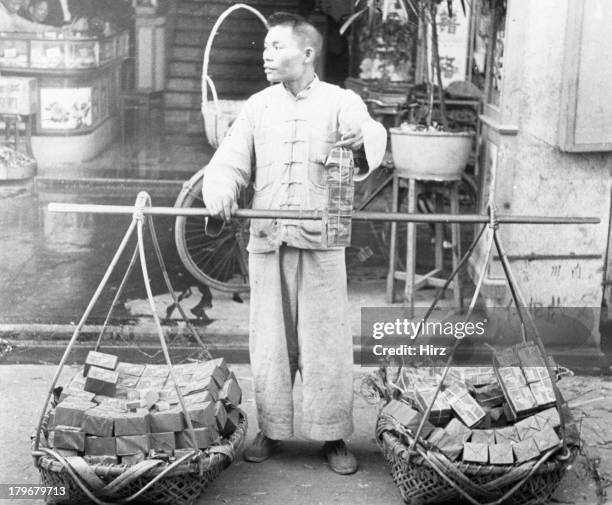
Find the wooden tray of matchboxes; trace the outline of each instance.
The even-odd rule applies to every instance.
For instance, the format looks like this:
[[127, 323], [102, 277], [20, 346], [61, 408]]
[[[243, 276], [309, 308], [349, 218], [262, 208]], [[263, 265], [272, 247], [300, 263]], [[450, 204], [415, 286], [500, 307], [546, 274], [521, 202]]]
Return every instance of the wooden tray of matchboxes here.
[[381, 409], [377, 425], [377, 437], [405, 503], [473, 503], [536, 504], [548, 502], [579, 447], [579, 435], [564, 405], [557, 402], [552, 382], [558, 380], [551, 358], [544, 357], [536, 343], [527, 342], [495, 353], [491, 367], [450, 367], [444, 386], [438, 394], [413, 450], [409, 450], [422, 419], [433, 399], [441, 374], [440, 369], [416, 370], [402, 370], [403, 377], [382, 390], [402, 392], [393, 399], [389, 396]]
[[63, 388], [57, 388], [55, 398], [42, 423], [39, 450], [34, 455], [44, 486], [65, 486], [67, 492], [62, 496], [49, 497], [49, 501], [68, 503], [99, 503], [121, 501], [178, 504], [192, 503], [219, 473], [230, 464], [244, 440], [247, 428], [246, 417], [240, 409], [242, 394], [237, 380], [222, 358], [208, 361], [173, 365], [171, 374], [169, 365], [147, 365], [119, 362], [116, 356], [92, 351], [88, 355], [85, 365]]

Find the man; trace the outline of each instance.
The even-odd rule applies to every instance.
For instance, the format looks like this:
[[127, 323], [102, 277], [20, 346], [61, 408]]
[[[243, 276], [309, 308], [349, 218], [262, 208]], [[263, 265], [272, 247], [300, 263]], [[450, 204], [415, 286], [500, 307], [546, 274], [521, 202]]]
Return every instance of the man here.
[[[260, 432], [244, 453], [246, 461], [261, 462], [271, 457], [280, 442], [293, 436], [293, 411], [292, 390], [296, 372], [300, 371], [303, 387], [303, 414], [302, 433], [308, 438], [324, 442], [324, 454], [333, 470], [344, 475], [356, 472], [357, 462], [342, 440], [352, 433], [353, 376], [352, 335], [347, 319], [348, 305], [344, 248], [326, 249], [321, 243], [321, 222], [281, 219], [253, 219], [250, 226], [249, 267], [251, 294], [250, 319], [250, 354]], [[322, 37], [310, 22], [294, 14], [278, 13], [270, 18], [263, 56], [264, 71], [269, 82], [276, 84], [252, 96], [247, 103], [205, 170], [203, 184], [203, 199], [212, 214], [227, 222], [237, 208], [236, 199], [251, 178], [251, 165], [255, 165], [253, 208], [294, 210], [323, 208], [325, 204], [325, 157], [335, 145], [357, 150], [363, 147], [371, 170], [380, 164], [386, 147], [386, 130], [368, 115], [365, 105], [355, 93], [320, 81], [315, 74], [315, 64], [322, 47]], [[207, 232], [211, 233], [215, 220], [207, 222]]]
[[0, 31], [13, 32], [36, 32], [53, 31], [49, 26], [29, 21], [19, 16], [18, 12], [26, 6], [23, 0], [0, 0]]
[[32, 0], [28, 6], [26, 15], [24, 17], [29, 20], [37, 23], [48, 24], [47, 22], [49, 17], [49, 4], [48, 0]]

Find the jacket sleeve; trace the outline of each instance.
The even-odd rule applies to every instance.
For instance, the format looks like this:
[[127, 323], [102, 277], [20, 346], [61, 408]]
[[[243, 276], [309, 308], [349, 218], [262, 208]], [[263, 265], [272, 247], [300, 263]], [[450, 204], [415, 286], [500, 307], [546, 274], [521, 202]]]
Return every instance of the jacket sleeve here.
[[368, 163], [368, 169], [366, 172], [356, 173], [354, 177], [355, 181], [361, 181], [371, 174], [373, 170], [379, 167], [383, 159], [386, 150], [387, 140], [387, 134], [386, 130], [382, 124], [372, 119], [368, 112], [365, 104], [357, 94], [349, 90], [343, 90], [343, 97], [341, 101], [341, 106], [339, 114], [339, 130], [340, 136], [347, 131], [360, 127], [363, 135], [365, 156]]
[[229, 195], [236, 201], [241, 191], [248, 183], [250, 179], [254, 147], [253, 146], [253, 125], [249, 116], [250, 104], [247, 102], [228, 132], [228, 133], [204, 170], [203, 189], [203, 197], [205, 203], [219, 196]]
[[[236, 203], [242, 189], [248, 185], [251, 175], [254, 148], [253, 137], [253, 126], [252, 115], [253, 107], [251, 100], [247, 102], [228, 132], [228, 133], [204, 170], [202, 193], [204, 202], [207, 208], [212, 201], [228, 196]], [[206, 220], [206, 233], [213, 236], [220, 234], [222, 227], [222, 222], [217, 219]]]

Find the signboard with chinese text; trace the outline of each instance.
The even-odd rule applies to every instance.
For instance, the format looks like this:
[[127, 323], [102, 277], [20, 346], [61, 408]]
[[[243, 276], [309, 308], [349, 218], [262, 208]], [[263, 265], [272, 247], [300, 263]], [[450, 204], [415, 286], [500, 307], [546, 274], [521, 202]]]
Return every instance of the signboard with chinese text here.
[[[452, 5], [452, 16], [449, 16], [448, 10], [445, 1], [441, 4], [436, 18], [438, 30], [438, 43], [441, 67], [441, 74], [444, 88], [453, 81], [465, 80], [467, 69], [467, 60], [469, 44], [470, 26], [470, 7], [469, 2], [465, 2], [465, 15], [460, 0], [453, 0]], [[431, 59], [431, 44], [429, 44], [429, 56]]]

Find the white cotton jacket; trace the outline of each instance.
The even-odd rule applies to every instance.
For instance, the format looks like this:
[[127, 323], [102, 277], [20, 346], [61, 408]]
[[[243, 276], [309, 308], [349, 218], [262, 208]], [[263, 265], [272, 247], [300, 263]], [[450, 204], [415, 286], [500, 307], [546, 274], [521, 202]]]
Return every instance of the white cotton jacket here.
[[[253, 176], [254, 194], [252, 209], [312, 210], [325, 208], [324, 162], [328, 153], [345, 132], [361, 127], [364, 139], [364, 149], [369, 168], [367, 172], [355, 176], [356, 181], [362, 180], [381, 164], [386, 148], [387, 134], [385, 128], [369, 116], [366, 106], [356, 93], [321, 81], [316, 76], [312, 83], [295, 96], [281, 84], [276, 84], [254, 95], [249, 99], [204, 172], [203, 195], [205, 202], [215, 195], [224, 194], [236, 199], [241, 189], [247, 185]], [[276, 219], [252, 219], [248, 249], [252, 253], [267, 252], [277, 249], [283, 241], [290, 246], [307, 249], [321, 249], [321, 221]]]

